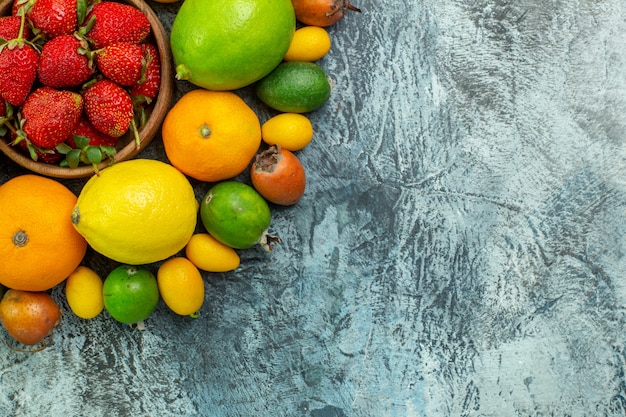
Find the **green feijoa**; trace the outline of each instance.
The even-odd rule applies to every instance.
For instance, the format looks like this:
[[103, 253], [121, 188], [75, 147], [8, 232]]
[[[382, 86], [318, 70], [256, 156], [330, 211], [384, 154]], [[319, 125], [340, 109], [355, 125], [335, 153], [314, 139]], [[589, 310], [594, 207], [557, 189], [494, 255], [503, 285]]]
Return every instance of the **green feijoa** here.
[[280, 64], [269, 74], [258, 82], [256, 89], [256, 93], [260, 100], [270, 107], [281, 112], [300, 113], [306, 113], [320, 108], [329, 100], [331, 92], [331, 86], [329, 78], [323, 69], [317, 63], [300, 61], [288, 61]]
[[221, 182], [210, 188], [202, 200], [200, 209], [201, 221], [208, 232], [216, 239], [226, 245], [236, 249], [245, 249], [260, 243], [267, 234], [271, 218], [270, 208], [261, 195], [249, 185], [232, 180]]

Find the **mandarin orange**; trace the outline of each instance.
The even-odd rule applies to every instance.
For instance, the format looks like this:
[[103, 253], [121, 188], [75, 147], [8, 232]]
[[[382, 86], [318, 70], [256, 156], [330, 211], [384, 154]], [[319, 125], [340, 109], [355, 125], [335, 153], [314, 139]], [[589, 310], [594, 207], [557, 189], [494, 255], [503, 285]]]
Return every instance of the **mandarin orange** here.
[[66, 186], [53, 179], [31, 174], [16, 176], [0, 186], [0, 260], [0, 283], [9, 288], [27, 291], [45, 291], [57, 285], [67, 278], [81, 262], [86, 252], [87, 242], [74, 228], [71, 221], [71, 213], [78, 198]]
[[162, 138], [167, 157], [171, 164], [190, 177], [207, 182], [215, 182], [235, 177], [245, 170], [260, 147], [261, 139], [261, 128], [259, 118], [243, 99], [232, 91], [213, 91], [202, 89], [195, 89], [182, 96], [168, 112], [162, 126]]

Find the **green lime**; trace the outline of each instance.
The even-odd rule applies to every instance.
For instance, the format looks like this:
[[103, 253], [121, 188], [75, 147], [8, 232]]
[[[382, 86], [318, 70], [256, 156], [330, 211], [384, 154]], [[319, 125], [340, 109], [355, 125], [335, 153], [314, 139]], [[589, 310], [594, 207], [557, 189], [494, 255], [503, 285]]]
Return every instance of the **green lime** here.
[[235, 181], [224, 181], [213, 186], [206, 194], [202, 200], [200, 210], [202, 222], [208, 232], [216, 239], [226, 245], [238, 249], [245, 249], [253, 246], [261, 241], [270, 225], [271, 215], [268, 204], [258, 192], [248, 185]]
[[233, 90], [253, 83], [266, 75], [281, 62], [290, 45], [296, 26], [295, 14], [291, 0], [184, 0], [174, 20], [170, 36], [170, 44], [176, 67], [177, 78], [211, 90]]
[[316, 63], [300, 61], [288, 61], [280, 64], [268, 75], [259, 81], [256, 88], [257, 95], [265, 104], [274, 109], [282, 112], [299, 113], [309, 112], [319, 108], [327, 102], [331, 93], [331, 87], [328, 76], [322, 68]]
[[125, 324], [132, 324], [137, 323], [149, 317], [155, 309], [159, 300], [159, 292], [156, 277], [148, 270], [141, 266], [121, 265], [111, 271], [105, 280], [103, 286], [103, 295], [105, 308], [114, 319]]

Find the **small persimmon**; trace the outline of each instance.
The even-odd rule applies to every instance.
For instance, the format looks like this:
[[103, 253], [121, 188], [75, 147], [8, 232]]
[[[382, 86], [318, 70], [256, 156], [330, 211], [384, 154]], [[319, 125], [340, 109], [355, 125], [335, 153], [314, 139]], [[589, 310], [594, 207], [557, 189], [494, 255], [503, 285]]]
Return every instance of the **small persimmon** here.
[[41, 343], [61, 321], [61, 311], [58, 305], [49, 293], [41, 291], [34, 292], [8, 289], [0, 302], [0, 322], [12, 338], [25, 345], [35, 345]]
[[305, 24], [322, 27], [330, 26], [343, 18], [347, 10], [358, 12], [362, 11], [353, 5], [349, 0], [292, 0], [297, 20]]
[[306, 176], [304, 168], [299, 159], [291, 152], [282, 148], [278, 145], [274, 145], [257, 155], [252, 165], [250, 172], [251, 180], [254, 187], [265, 199], [275, 204], [286, 206], [294, 205], [301, 199], [304, 193], [306, 185]]

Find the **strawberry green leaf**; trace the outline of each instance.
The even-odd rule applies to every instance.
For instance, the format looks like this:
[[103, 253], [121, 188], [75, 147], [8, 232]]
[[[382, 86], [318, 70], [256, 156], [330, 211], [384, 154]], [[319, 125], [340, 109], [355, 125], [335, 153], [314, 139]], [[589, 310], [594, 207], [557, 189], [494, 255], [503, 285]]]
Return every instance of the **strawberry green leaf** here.
[[83, 23], [87, 13], [87, 1], [85, 0], [78, 0], [77, 3], [77, 20], [79, 27]]
[[102, 161], [103, 157], [102, 153], [99, 146], [88, 146], [85, 151], [88, 161], [94, 164], [98, 164]]
[[70, 168], [74, 168], [78, 167], [79, 164], [82, 151], [79, 149], [74, 149], [67, 154], [66, 159], [67, 163]]
[[63, 142], [55, 147], [56, 151], [60, 153], [61, 154], [67, 155], [69, 152], [73, 150], [73, 148], [67, 144]]
[[112, 161], [113, 161], [116, 151], [115, 147], [109, 146], [100, 146], [100, 148], [105, 155]]
[[38, 160], [38, 156], [35, 148], [30, 142], [27, 144], [27, 148], [30, 156], [32, 160], [36, 161]]
[[88, 137], [80, 135], [74, 135], [74, 139], [76, 146], [76, 148], [81, 149], [85, 149], [89, 144], [90, 140]]

